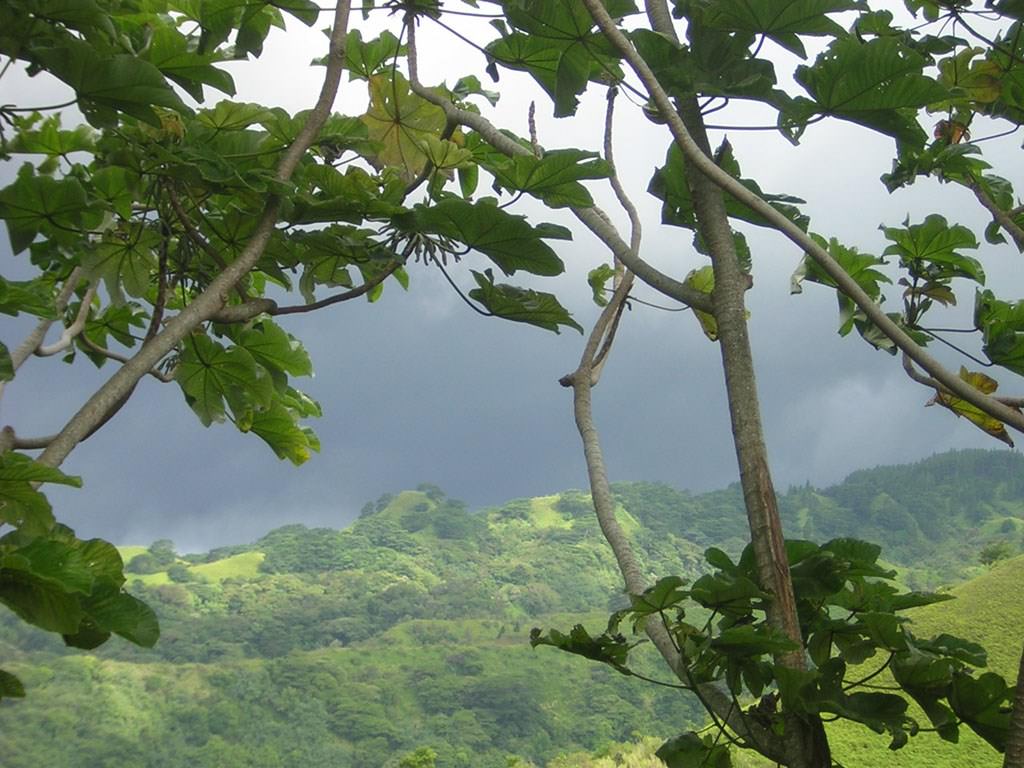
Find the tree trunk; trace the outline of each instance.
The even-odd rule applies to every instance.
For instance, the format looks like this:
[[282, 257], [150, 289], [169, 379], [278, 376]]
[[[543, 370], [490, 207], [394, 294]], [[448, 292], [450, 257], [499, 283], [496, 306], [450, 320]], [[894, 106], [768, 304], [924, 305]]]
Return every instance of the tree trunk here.
[[[721, 190], [699, 171], [686, 162], [686, 176], [692, 195], [699, 231], [711, 254], [715, 280], [712, 296], [737, 459], [760, 585], [771, 597], [768, 604], [768, 621], [802, 648], [802, 640], [775, 493], [767, 460], [744, 299], [750, 278], [742, 269], [737, 256]], [[792, 768], [831, 768], [831, 758], [827, 738], [820, 719], [786, 712], [786, 701], [782, 701], [786, 728], [786, 764]], [[707, 156], [711, 155], [703, 120], [695, 99], [679, 105], [680, 117], [695, 140]], [[799, 650], [778, 656], [776, 662], [791, 669], [805, 668], [803, 651]]]
[[1003, 768], [1024, 768], [1024, 652], [1022, 652], [1015, 691], [1009, 732], [1005, 750]]

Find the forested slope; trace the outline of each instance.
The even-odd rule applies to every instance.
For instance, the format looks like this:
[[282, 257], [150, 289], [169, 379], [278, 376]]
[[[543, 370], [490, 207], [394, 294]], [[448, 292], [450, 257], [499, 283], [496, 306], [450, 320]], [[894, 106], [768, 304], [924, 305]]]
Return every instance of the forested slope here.
[[[438, 766], [506, 766], [509, 755], [540, 765], [563, 753], [594, 750], [637, 733], [668, 736], [699, 715], [689, 699], [548, 649], [531, 650], [526, 640], [531, 625], [565, 627], [580, 620], [599, 629], [609, 610], [623, 603], [618, 574], [582, 492], [523, 499], [475, 514], [431, 485], [369, 503], [356, 523], [343, 531], [285, 526], [254, 543], [181, 557], [167, 541], [123, 550], [134, 578], [132, 589], [155, 607], [161, 618], [163, 637], [152, 651], [112, 642], [93, 654], [67, 651], [51, 638], [4, 617], [0, 625], [0, 653], [30, 688], [28, 699], [0, 704], [5, 766], [370, 766], [392, 765], [417, 746], [434, 748]], [[795, 488], [780, 499], [790, 535], [821, 540], [844, 534], [879, 541], [910, 583], [929, 586], [984, 572], [977, 557], [984, 546], [1003, 541], [1007, 552], [1019, 551], [1024, 513], [1023, 461], [1010, 452], [959, 452], [909, 466], [862, 471], [829, 489]], [[746, 528], [737, 488], [695, 495], [644, 482], [617, 485], [620, 521], [640, 551], [649, 577], [698, 574], [705, 546], [739, 549]], [[1001, 672], [1020, 642], [1003, 601], [1016, 601], [1004, 576], [1019, 560], [960, 588], [961, 600], [924, 609], [914, 621], [966, 624], [953, 630], [989, 644]]]

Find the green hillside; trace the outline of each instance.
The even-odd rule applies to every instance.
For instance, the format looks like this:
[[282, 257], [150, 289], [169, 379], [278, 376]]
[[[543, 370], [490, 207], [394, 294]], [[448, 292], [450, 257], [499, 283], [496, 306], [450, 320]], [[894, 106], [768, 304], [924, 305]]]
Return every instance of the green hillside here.
[[[131, 573], [130, 589], [158, 610], [163, 637], [151, 651], [114, 641], [92, 653], [66, 650], [54, 637], [0, 616], [0, 655], [30, 690], [26, 700], [0, 702], [0, 733], [4, 733], [4, 767], [163, 766], [329, 766], [333, 768], [396, 767], [401, 756], [426, 745], [436, 751], [438, 768], [505, 768], [511, 756], [541, 766], [569, 753], [554, 765], [648, 764], [651, 741], [635, 747], [615, 747], [639, 734], [663, 739], [702, 717], [693, 700], [550, 649], [531, 650], [526, 640], [531, 626], [566, 627], [580, 621], [597, 630], [624, 599], [617, 570], [592, 514], [588, 495], [577, 491], [512, 502], [474, 514], [432, 485], [367, 503], [359, 520], [344, 530], [287, 525], [256, 541], [196, 555], [178, 555], [170, 542], [121, 549]], [[1019, 553], [1024, 512], [1024, 460], [1011, 452], [948, 453], [911, 466], [860, 471], [832, 489], [793, 488], [780, 499], [789, 535], [824, 539], [846, 534], [886, 542], [885, 554], [909, 584], [938, 584], [982, 574], [954, 590], [960, 599], [920, 609], [912, 615], [921, 635], [942, 629], [985, 643], [996, 669], [1013, 678], [1024, 618], [1016, 594], [1024, 563], [1019, 557], [988, 570], [977, 561], [982, 548], [994, 542]], [[746, 526], [737, 487], [700, 495], [646, 483], [617, 484], [618, 516], [651, 580], [667, 574], [698, 575], [707, 545], [737, 551], [743, 544]], [[867, 730], [835, 732], [836, 751], [848, 767], [875, 765], [953, 767], [956, 753], [928, 736], [895, 757]], [[969, 741], [973, 756], [992, 752]], [[645, 671], [665, 677], [653, 659]]]

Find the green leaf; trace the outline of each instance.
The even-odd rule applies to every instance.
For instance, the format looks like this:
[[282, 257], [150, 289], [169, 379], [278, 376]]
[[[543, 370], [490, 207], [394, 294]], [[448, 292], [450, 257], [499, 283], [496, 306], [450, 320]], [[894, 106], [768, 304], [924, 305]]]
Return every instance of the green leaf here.
[[268, 409], [257, 412], [253, 417], [249, 430], [265, 441], [280, 459], [287, 459], [297, 466], [305, 463], [314, 451], [319, 451], [319, 441], [311, 430], [299, 426], [295, 416], [290, 410], [278, 401], [273, 401]]
[[603, 307], [608, 304], [608, 299], [606, 298], [607, 286], [608, 281], [613, 279], [616, 273], [614, 268], [605, 263], [594, 269], [588, 273], [587, 281], [593, 292], [593, 300], [598, 306]]
[[103, 280], [111, 296], [118, 300], [124, 300], [122, 291], [133, 297], [141, 298], [146, 296], [158, 266], [157, 252], [162, 245], [162, 238], [159, 232], [152, 228], [135, 224], [104, 233], [103, 239], [83, 254], [83, 266], [92, 276]]
[[52, 529], [54, 521], [50, 505], [43, 494], [35, 488], [35, 484], [49, 482], [81, 488], [81, 478], [63, 474], [57, 469], [39, 464], [23, 454], [9, 452], [0, 456], [0, 524], [8, 524], [34, 535], [40, 535]]
[[804, 50], [797, 35], [823, 36], [840, 36], [844, 31], [840, 25], [828, 18], [827, 14], [862, 8], [862, 4], [853, 0], [760, 0], [756, 2], [745, 2], [741, 0], [700, 0], [689, 5], [702, 10], [701, 21], [707, 26], [725, 30], [748, 32], [765, 35], [803, 58]]
[[[696, 216], [691, 192], [687, 180], [682, 152], [674, 142], [669, 148], [664, 166], [656, 170], [648, 187], [648, 192], [663, 201], [662, 214], [662, 223], [696, 230]], [[793, 204], [802, 204], [803, 200], [789, 195], [765, 193], [754, 180], [740, 178], [740, 166], [734, 156], [730, 145], [726, 141], [715, 155], [722, 168], [738, 179], [742, 184], [766, 201], [780, 213], [802, 229], [807, 230], [809, 219]], [[758, 226], [773, 227], [765, 218], [727, 194], [726, 199], [726, 209], [729, 216]]]
[[36, 51], [37, 58], [52, 74], [72, 87], [77, 93], [81, 107], [87, 118], [103, 123], [110, 122], [110, 111], [122, 112], [160, 128], [160, 120], [153, 107], [166, 107], [186, 115], [189, 110], [165, 80], [159, 69], [150, 63], [126, 54], [103, 57], [87, 42], [66, 38], [60, 47]]
[[83, 607], [94, 623], [104, 630], [116, 633], [135, 644], [144, 647], [152, 647], [159, 638], [159, 623], [156, 615], [150, 607], [136, 598], [124, 592], [118, 587], [108, 583], [100, 587], [83, 600]]
[[[600, 31], [593, 31], [594, 22], [585, 6], [578, 0], [553, 3], [548, 0], [523, 0], [507, 7], [506, 19], [518, 30], [487, 46], [486, 51], [491, 58], [507, 68], [529, 72], [553, 99], [556, 118], [574, 114], [578, 104], [578, 97], [586, 88], [589, 80], [608, 77], [621, 80], [622, 74], [618, 62], [618, 53]], [[636, 11], [631, 0], [606, 0], [605, 5], [611, 15], [616, 18]]]
[[573, 328], [583, 334], [583, 329], [571, 316], [552, 294], [522, 288], [506, 284], [494, 283], [493, 272], [489, 268], [482, 273], [475, 270], [471, 270], [479, 288], [469, 291], [469, 297], [478, 302], [488, 311], [498, 317], [516, 322], [522, 322], [559, 333], [562, 325]]
[[44, 154], [51, 156], [59, 156], [77, 152], [91, 152], [95, 151], [96, 132], [87, 125], [80, 125], [71, 130], [60, 130], [60, 115], [54, 115], [45, 119], [37, 129], [29, 129], [19, 130], [7, 145], [6, 150], [12, 153]]
[[391, 32], [385, 31], [377, 38], [364, 42], [359, 29], [353, 29], [348, 34], [345, 51], [347, 59], [346, 66], [351, 81], [357, 78], [368, 80], [373, 76], [381, 72], [386, 65], [390, 66], [397, 56], [404, 54], [405, 48]]
[[654, 754], [663, 761], [668, 768], [732, 768], [731, 753], [727, 745], [716, 743], [708, 737], [702, 738], [694, 732], [688, 732], [667, 741]]
[[240, 130], [256, 123], [261, 123], [272, 118], [272, 114], [270, 110], [259, 104], [222, 100], [211, 109], [200, 110], [197, 114], [196, 120], [200, 124], [211, 128], [223, 130]]
[[378, 169], [389, 167], [396, 168], [404, 181], [412, 182], [424, 168], [427, 162], [427, 156], [423, 149], [427, 137], [440, 137], [446, 125], [446, 116], [441, 108], [412, 93], [407, 81], [400, 72], [373, 75], [369, 79], [370, 105], [362, 120], [367, 126], [369, 138], [379, 144], [380, 149], [370, 159]]
[[235, 89], [233, 80], [230, 74], [212, 65], [224, 58], [216, 53], [198, 53], [190, 48], [190, 40], [175, 28], [159, 24], [153, 31], [148, 45], [142, 57], [154, 66], [167, 77], [179, 85], [196, 101], [203, 101], [203, 85], [209, 85], [229, 95], [234, 95]]
[[10, 555], [0, 561], [0, 601], [25, 621], [46, 630], [66, 634], [75, 634], [85, 615], [80, 606], [79, 599], [53, 583], [42, 580], [26, 569], [7, 567], [7, 561], [12, 560]]
[[688, 597], [687, 591], [683, 588], [686, 582], [680, 577], [674, 576], [660, 578], [655, 585], [647, 589], [641, 595], [631, 595], [632, 612], [638, 617], [656, 614], [676, 606]]
[[0, 382], [4, 382], [13, 380], [15, 373], [12, 359], [8, 349], [4, 343], [0, 341]]
[[410, 215], [399, 217], [399, 222], [411, 230], [439, 235], [465, 244], [468, 248], [479, 251], [488, 257], [508, 276], [521, 269], [536, 275], [551, 276], [561, 274], [564, 269], [563, 263], [542, 238], [570, 239], [568, 230], [550, 225], [531, 226], [524, 217], [507, 213], [490, 198], [472, 202], [449, 197], [433, 205], [418, 204]]
[[293, 376], [310, 376], [313, 372], [312, 363], [303, 345], [270, 319], [264, 319], [251, 328], [243, 331], [238, 338], [237, 344], [246, 350], [262, 365], [285, 372]]
[[592, 196], [578, 180], [605, 178], [611, 174], [611, 167], [595, 153], [576, 149], [549, 150], [540, 158], [533, 155], [519, 155], [510, 158], [491, 152], [478, 154], [483, 167], [495, 176], [496, 184], [507, 189], [524, 192], [540, 199], [553, 208], [572, 206], [577, 207], [588, 207], [593, 205]]
[[776, 630], [766, 625], [753, 626], [748, 624], [724, 629], [711, 642], [711, 646], [729, 656], [757, 656], [790, 652], [796, 650], [801, 647]]
[[728, 612], [749, 610], [752, 601], [766, 599], [767, 595], [759, 589], [755, 583], [744, 576], [729, 576], [722, 574], [708, 574], [695, 581], [691, 588], [691, 598], [705, 607]]
[[80, 228], [83, 216], [88, 208], [86, 192], [79, 181], [71, 176], [58, 180], [45, 176], [37, 176], [21, 172], [16, 181], [0, 191], [0, 218], [6, 220], [13, 250], [16, 254], [25, 249], [40, 231], [51, 235], [53, 229], [74, 232]]
[[999, 751], [1004, 751], [1010, 724], [1009, 702], [1012, 697], [1012, 691], [998, 674], [988, 672], [976, 679], [966, 674], [959, 674], [954, 677], [949, 701], [955, 714], [974, 731]]
[[256, 416], [256, 411], [269, 408], [273, 395], [273, 383], [265, 368], [257, 364], [251, 353], [241, 347], [235, 346], [228, 349], [199, 332], [186, 339], [175, 376], [185, 395], [187, 401], [205, 426], [225, 419], [225, 400], [239, 428], [245, 432]]
[[1024, 375], [1024, 301], [1007, 302], [997, 299], [990, 290], [976, 292], [974, 319], [975, 326], [982, 331], [984, 340], [983, 351], [991, 361], [1020, 375]]
[[985, 277], [980, 261], [958, 252], [963, 249], [976, 249], [979, 245], [974, 233], [966, 227], [958, 225], [949, 226], [945, 218], [937, 214], [930, 214], [923, 223], [903, 228], [881, 227], [887, 239], [893, 242], [882, 254], [899, 256], [902, 264], [913, 275], [935, 280], [949, 279], [955, 277], [966, 277], [984, 285]]
[[530, 635], [530, 645], [535, 648], [540, 645], [551, 646], [570, 653], [607, 664], [626, 676], [633, 674], [626, 665], [631, 646], [622, 635], [605, 633], [593, 638], [582, 625], [577, 624], [567, 634], [551, 629], [546, 636], [539, 628], [532, 628]]
[[28, 281], [8, 281], [0, 276], [0, 312], [16, 317], [21, 311], [45, 319], [57, 319], [52, 283], [43, 277]]
[[795, 78], [815, 100], [811, 113], [830, 115], [860, 124], [895, 137], [902, 142], [918, 146], [923, 144], [926, 136], [916, 121], [913, 110], [941, 100], [947, 95], [946, 89], [933, 79], [924, 75], [925, 58], [892, 36], [862, 41], [853, 35], [835, 39], [826, 51], [820, 54], [813, 65], [796, 67]]

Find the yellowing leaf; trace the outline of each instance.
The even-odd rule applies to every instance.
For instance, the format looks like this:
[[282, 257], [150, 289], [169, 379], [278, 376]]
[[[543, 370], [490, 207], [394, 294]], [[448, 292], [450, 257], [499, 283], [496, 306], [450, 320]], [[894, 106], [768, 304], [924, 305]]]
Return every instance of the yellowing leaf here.
[[396, 168], [404, 180], [410, 182], [416, 178], [426, 165], [428, 157], [423, 148], [428, 138], [438, 138], [445, 128], [446, 120], [443, 110], [412, 93], [404, 76], [397, 72], [370, 76], [370, 104], [367, 113], [361, 119], [367, 127], [370, 139], [379, 143], [380, 149], [371, 161], [379, 170], [388, 167]]
[[[938, 391], [928, 405], [937, 404], [947, 408], [957, 415], [966, 418], [985, 432], [1014, 448], [1014, 442], [1007, 432], [1003, 423], [999, 420], [985, 413], [972, 404], [947, 391]], [[985, 374], [980, 372], [969, 371], [961, 366], [960, 373], [960, 378], [982, 393], [991, 394], [997, 390], [998, 382]]]
[[[688, 274], [684, 281], [686, 285], [708, 295], [712, 293], [715, 284], [712, 266], [706, 266], [699, 269], [693, 270]], [[717, 341], [718, 335], [717, 322], [713, 315], [693, 308], [693, 311], [699, 322], [705, 335], [712, 341]]]

